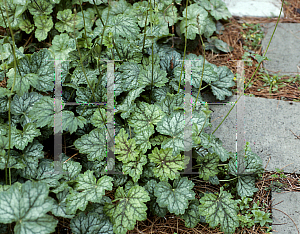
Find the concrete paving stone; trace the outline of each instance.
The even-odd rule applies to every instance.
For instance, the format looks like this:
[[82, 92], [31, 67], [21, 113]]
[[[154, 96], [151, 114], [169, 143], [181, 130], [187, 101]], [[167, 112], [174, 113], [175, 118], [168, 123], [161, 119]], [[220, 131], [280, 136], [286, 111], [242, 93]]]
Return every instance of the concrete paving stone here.
[[[266, 55], [271, 61], [264, 61], [263, 66], [270, 71], [271, 74], [276, 74], [277, 71], [281, 71], [277, 74], [281, 75], [285, 75], [294, 76], [300, 72], [300, 42], [300, 23], [279, 23], [277, 27], [269, 47]], [[275, 27], [276, 23], [266, 23], [262, 24], [265, 33], [265, 37], [262, 41], [262, 54], [264, 54]]]
[[[294, 234], [299, 233], [300, 229], [300, 211], [299, 207], [300, 201], [300, 193], [298, 192], [290, 192], [286, 191], [280, 193], [272, 192], [272, 199], [274, 199], [272, 203], [272, 217], [273, 215], [272, 233], [277, 234]], [[297, 231], [296, 225], [298, 227]]]
[[[300, 103], [255, 97], [244, 96], [244, 125], [245, 139], [244, 143], [248, 142], [252, 152], [260, 156], [263, 162], [263, 166], [268, 171], [276, 171], [276, 168], [284, 168], [284, 172], [291, 173], [295, 172], [300, 174], [300, 139], [296, 138], [292, 132], [299, 136], [300, 134]], [[235, 106], [222, 124], [217, 130], [214, 135], [221, 140], [225, 149], [232, 152], [236, 152], [237, 114], [237, 107]], [[214, 96], [202, 94], [203, 99], [208, 103], [209, 107], [212, 111], [211, 116], [212, 128], [208, 127], [203, 130], [209, 134], [213, 132], [226, 115], [231, 108], [233, 104], [237, 99], [236, 95], [221, 101], [216, 100]]]
[[[282, 2], [279, 0], [242, 0], [244, 1], [238, 0], [223, 0], [221, 1], [225, 2], [227, 7], [229, 11], [233, 16], [248, 17], [278, 17], [279, 15]], [[281, 14], [281, 18], [284, 17], [283, 11]]]

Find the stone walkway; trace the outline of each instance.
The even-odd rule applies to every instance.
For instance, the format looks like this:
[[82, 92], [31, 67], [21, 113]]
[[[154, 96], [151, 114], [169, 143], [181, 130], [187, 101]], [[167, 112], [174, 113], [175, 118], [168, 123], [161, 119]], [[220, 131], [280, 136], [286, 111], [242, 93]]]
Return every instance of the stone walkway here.
[[[262, 158], [264, 167], [268, 171], [276, 171], [275, 168], [283, 168], [284, 172], [300, 174], [300, 139], [293, 134], [300, 135], [300, 103], [254, 97], [244, 96], [244, 119], [245, 141], [249, 142], [252, 151]], [[274, 72], [280, 71], [278, 75], [287, 74], [293, 76], [300, 72], [300, 24], [286, 23], [279, 23], [269, 48], [266, 55], [270, 60], [263, 63], [264, 67]], [[272, 192], [271, 195], [273, 202], [272, 216], [273, 222], [272, 227], [273, 229], [272, 233], [281, 234], [295, 234], [300, 233], [300, 192], [284, 192], [280, 193]], [[281, 1], [277, 0], [221, 0], [225, 2], [229, 10], [233, 16], [272, 17], [278, 17], [281, 6]], [[224, 122], [214, 134], [217, 137], [223, 142], [225, 149], [236, 153], [237, 115], [237, 108], [235, 106]], [[206, 128], [205, 132], [210, 133], [215, 129], [226, 115], [232, 106], [229, 102], [236, 102], [236, 95], [226, 99], [222, 102], [215, 99], [211, 96], [203, 95], [205, 100], [214, 112], [211, 114], [212, 128]], [[272, 34], [275, 26], [274, 22], [269, 24], [261, 24], [266, 32], [265, 37], [262, 42], [262, 48], [264, 53]], [[276, 16], [272, 15], [272, 11]]]
[[[225, 2], [228, 9], [233, 16], [237, 16], [244, 17], [246, 16], [251, 17], [278, 17], [278, 16], [280, 12], [281, 5], [281, 1], [279, 0], [223, 0], [221, 1]], [[284, 14], [282, 12], [281, 17], [284, 17]]]
[[[277, 27], [267, 52], [266, 55], [272, 61], [264, 61], [263, 66], [267, 69], [276, 72], [280, 75], [285, 75], [294, 76], [300, 72], [300, 25], [296, 23], [279, 23]], [[269, 23], [265, 24], [261, 24], [265, 32], [265, 37], [262, 42], [262, 46], [263, 52], [265, 52], [275, 27], [276, 23]]]

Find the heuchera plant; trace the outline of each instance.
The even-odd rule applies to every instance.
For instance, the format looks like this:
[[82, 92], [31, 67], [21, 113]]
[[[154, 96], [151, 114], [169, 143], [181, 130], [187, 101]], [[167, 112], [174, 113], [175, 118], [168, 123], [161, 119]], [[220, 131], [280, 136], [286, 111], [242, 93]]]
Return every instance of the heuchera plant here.
[[[222, 146], [222, 142], [213, 135], [206, 134], [203, 129], [210, 126], [210, 112], [207, 107], [194, 104], [204, 101], [199, 93], [203, 85], [220, 101], [232, 95], [230, 88], [235, 85], [233, 73], [225, 66], [218, 67], [206, 61], [204, 57], [179, 51], [157, 42], [161, 39], [176, 35], [169, 32], [175, 24], [185, 39], [193, 40], [199, 35], [209, 39], [217, 29], [216, 21], [232, 17], [221, 0], [183, 2], [167, 0], [133, 2], [97, 0], [65, 0], [0, 0], [0, 26], [12, 31], [34, 35], [38, 42], [44, 42], [48, 37], [52, 43], [36, 51], [30, 46], [30, 53], [25, 53], [25, 48], [19, 45], [22, 37], [11, 33], [0, 40], [0, 80], [6, 80], [6, 87], [0, 87], [0, 169], [6, 180], [0, 179], [0, 233], [7, 231], [8, 224], [15, 223], [14, 233], [53, 233], [58, 222], [49, 212], [55, 216], [71, 219], [70, 227], [73, 233], [110, 233], [123, 234], [133, 229], [137, 220], [144, 221], [149, 213], [163, 217], [169, 212], [184, 218], [186, 227], [193, 228], [201, 221], [209, 223], [212, 228], [220, 225], [223, 233], [233, 233], [239, 225], [237, 200], [233, 200], [233, 195], [222, 186], [219, 193], [203, 193], [200, 200], [195, 198], [194, 183], [183, 172], [189, 159], [185, 158], [184, 135], [185, 122], [184, 97], [184, 60], [199, 60], [193, 64], [192, 97], [193, 106], [191, 150], [199, 165], [199, 178], [218, 186], [222, 170], [218, 167], [220, 162], [228, 164], [228, 172], [236, 178], [230, 181], [240, 197], [251, 197], [255, 191], [255, 175], [263, 172], [261, 159], [246, 146], [245, 169], [246, 175], [237, 174], [235, 154], [226, 151]], [[75, 160], [62, 153], [61, 157], [63, 173], [54, 174], [54, 160], [45, 158], [43, 148], [47, 145], [54, 132], [55, 99], [53, 94], [55, 69], [53, 60], [63, 60], [61, 69], [62, 97], [62, 129], [65, 140], [78, 154], [80, 160]], [[106, 60], [114, 60], [114, 115], [107, 115], [105, 105], [64, 105], [69, 102], [88, 103], [107, 103], [107, 64]], [[115, 120], [115, 171], [122, 174], [107, 174], [107, 121]], [[108, 191], [115, 191], [113, 200], [104, 194]], [[221, 43], [219, 50], [226, 47]]]

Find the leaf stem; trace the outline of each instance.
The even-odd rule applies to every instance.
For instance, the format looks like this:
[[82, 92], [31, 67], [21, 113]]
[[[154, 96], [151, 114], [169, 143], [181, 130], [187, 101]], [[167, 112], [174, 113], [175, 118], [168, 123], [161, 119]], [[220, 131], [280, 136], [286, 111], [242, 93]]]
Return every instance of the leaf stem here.
[[218, 181], [225, 182], [226, 182], [234, 180], [238, 178], [239, 177], [237, 177], [227, 180], [220, 180]]
[[116, 50], [117, 53], [119, 57], [119, 60], [122, 60], [121, 56], [117, 47], [114, 41], [113, 36], [112, 39], [113, 45]]
[[[197, 96], [195, 101], [195, 105], [193, 109], [193, 112], [197, 104], [197, 102], [200, 92], [202, 84], [202, 81], [204, 73], [205, 59], [205, 43], [204, 45], [203, 41], [200, 31], [199, 18], [199, 14], [197, 17], [197, 21], [199, 34], [201, 41], [203, 50], [202, 54], [203, 52], [203, 64], [201, 77], [200, 84]], [[204, 88], [208, 86], [208, 85], [204, 87]]]
[[186, 0], [186, 18], [185, 16], [186, 20], [186, 25], [185, 30], [186, 28], [185, 36], [185, 40], [184, 53], [182, 65], [181, 70], [180, 79], [178, 89], [177, 95], [179, 93], [181, 80], [183, 70], [185, 58], [186, 57], [186, 53], [187, 39], [187, 12], [188, 0]]
[[[74, 37], [80, 60], [81, 65], [86, 81], [92, 92], [92, 94], [94, 98], [95, 102], [96, 101], [96, 97], [94, 91], [89, 82], [87, 78], [85, 70], [83, 64], [81, 55], [79, 46], [77, 40], [75, 36], [75, 23], [74, 26]], [[97, 107], [102, 118], [102, 120], [105, 124], [105, 120], [100, 110], [100, 108], [98, 104]], [[111, 140], [113, 139], [111, 135], [110, 136], [110, 131], [108, 131], [107, 126], [106, 124], [105, 126], [108, 132], [109, 136]], [[75, 13], [76, 15], [76, 10]], [[113, 151], [112, 148], [111, 150]]]
[[153, 80], [153, 76], [154, 62], [153, 46], [153, 38], [152, 40], [152, 56], [151, 54], [152, 60], [152, 78], [150, 88], [149, 101], [150, 103], [148, 104], [151, 104], [152, 92]]
[[[99, 55], [102, 51], [102, 42], [104, 34], [105, 28], [106, 28], [106, 24], [104, 26], [103, 24], [103, 29], [101, 37], [100, 46], [100, 50]], [[107, 24], [109, 15], [110, 9], [110, 8], [108, 8], [107, 19], [106, 17], [106, 22]], [[94, 5], [96, 8], [98, 16], [100, 16], [100, 14], [95, 4], [95, 3], [94, 1]], [[82, 115], [84, 113], [87, 106], [86, 104], [81, 114]], [[90, 101], [92, 97], [90, 97], [89, 99], [89, 103]], [[102, 20], [101, 21], [102, 23]], [[96, 99], [95, 100], [96, 102]]]
[[87, 36], [86, 31], [85, 21], [84, 14], [81, 2], [81, 0], [79, 0], [81, 10], [83, 18], [84, 28], [86, 42], [88, 49], [89, 47]]
[[[13, 33], [9, 19], [8, 15], [7, 4], [4, 0], [6, 12], [7, 16], [8, 24], [10, 31], [12, 39], [12, 45], [14, 60], [14, 68], [15, 70], [14, 75], [14, 79], [13, 84], [11, 90], [11, 95], [13, 92], [14, 87], [15, 83], [17, 70], [17, 60], [15, 52], [15, 42]], [[5, 165], [5, 174], [6, 184], [8, 184], [7, 171], [7, 169], [10, 157], [11, 139], [11, 96], [10, 94], [8, 98], [9, 102], [9, 110], [8, 114], [9, 120], [9, 141], [8, 154], [7, 159]], [[9, 168], [8, 174], [9, 172], [8, 178], [9, 176], [9, 185], [11, 185], [11, 169], [9, 166], [8, 170]], [[5, 23], [5, 19], [5, 17], [4, 16], [3, 19]], [[2, 17], [3, 15], [3, 13], [1, 9]], [[7, 28], [6, 22], [5, 24]]]
[[146, 12], [146, 17], [144, 29], [144, 36], [143, 41], [142, 54], [144, 50], [144, 48], [146, 36], [147, 20], [148, 16], [149, 7], [150, 3], [149, 5], [149, 0], [148, 1], [148, 8]]

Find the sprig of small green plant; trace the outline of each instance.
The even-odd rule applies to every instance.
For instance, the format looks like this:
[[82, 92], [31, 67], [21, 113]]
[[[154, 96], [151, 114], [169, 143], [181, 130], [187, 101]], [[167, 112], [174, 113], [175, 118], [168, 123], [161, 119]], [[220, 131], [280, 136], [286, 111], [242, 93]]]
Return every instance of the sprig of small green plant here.
[[280, 174], [281, 175], [275, 174], [274, 174], [270, 176], [274, 178], [278, 178], [276, 181], [272, 181], [270, 187], [266, 188], [266, 190], [270, 190], [271, 189], [272, 191], [281, 192], [281, 190], [283, 187], [287, 187], [287, 185], [282, 183], [278, 180], [279, 178], [284, 179], [282, 178], [287, 178], [287, 177], [283, 172], [284, 170], [282, 169], [281, 171], [279, 168], [275, 168], [278, 174], [279, 172]]
[[[253, 205], [251, 209], [249, 206], [249, 202], [250, 202], [254, 199], [247, 197], [242, 197], [242, 198], [239, 203], [241, 214], [238, 214], [238, 218], [240, 222], [240, 225], [242, 228], [246, 226], [249, 228], [253, 226], [254, 226], [255, 223], [259, 223], [261, 227], [265, 226], [268, 223], [272, 223], [272, 219], [268, 217], [272, 214], [262, 211], [260, 206], [259, 205], [259, 201], [256, 202], [258, 203], [253, 203]], [[267, 226], [268, 229], [266, 233], [273, 233], [268, 231], [271, 231], [272, 227], [272, 226]], [[262, 204], [263, 208], [265, 208], [265, 204]]]
[[[275, 168], [277, 172], [278, 173], [282, 173], [280, 174], [280, 178], [286, 178], [286, 174], [285, 176], [283, 173], [284, 170], [282, 169], [280, 170], [279, 168]], [[271, 177], [278, 178], [279, 176], [277, 174], [273, 174], [272, 176], [271, 174]]]
[[[255, 53], [254, 51], [250, 50], [249, 50], [243, 54], [242, 58], [245, 62], [245, 65], [248, 66], [252, 66], [252, 61], [253, 63], [252, 59], [256, 60], [259, 64], [261, 62], [259, 61], [269, 60], [268, 58]], [[256, 67], [258, 67], [258, 64], [255, 64]]]
[[262, 40], [264, 37], [265, 36], [260, 24], [255, 24], [243, 23], [242, 26], [244, 30], [242, 31], [247, 31], [242, 33], [241, 33], [243, 38], [246, 45], [243, 46], [243, 47], [246, 51], [248, 48], [254, 50], [259, 48]]
[[[261, 69], [261, 71], [257, 74], [261, 74], [259, 76], [265, 83], [264, 82], [263, 86], [269, 86], [269, 93], [271, 93], [277, 91], [278, 91], [278, 89], [283, 87], [287, 85], [288, 84], [283, 84], [281, 83], [284, 83], [284, 80], [280, 80], [284, 75], [281, 76], [277, 75], [273, 75], [269, 74], [269, 72], [265, 69]], [[262, 89], [260, 88], [256, 90], [259, 91]], [[273, 86], [273, 90], [272, 88]]]

